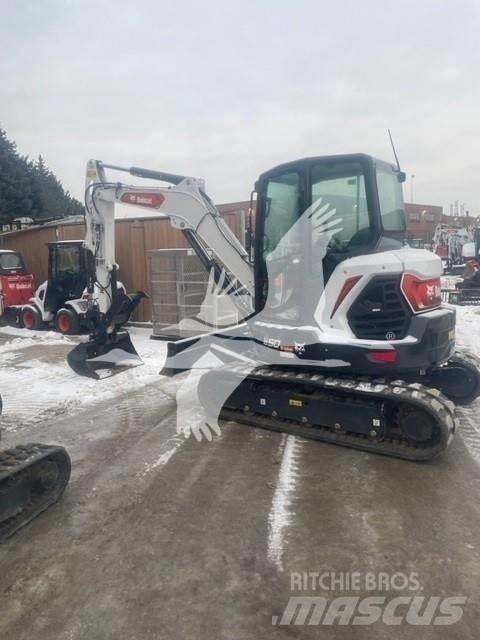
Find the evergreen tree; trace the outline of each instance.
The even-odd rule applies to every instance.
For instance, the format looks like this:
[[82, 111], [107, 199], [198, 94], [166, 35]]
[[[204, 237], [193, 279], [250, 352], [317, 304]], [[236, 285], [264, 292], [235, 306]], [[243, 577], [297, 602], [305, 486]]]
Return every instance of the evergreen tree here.
[[30, 217], [36, 220], [46, 218], [83, 214], [83, 206], [64, 189], [62, 184], [48, 168], [42, 156], [35, 161], [19, 155], [16, 144], [8, 139], [5, 131], [0, 128], [0, 224], [10, 222], [17, 217]]
[[4, 130], [0, 129], [0, 220], [8, 222], [19, 216], [30, 216], [32, 212], [32, 202], [31, 197], [32, 187], [30, 178], [27, 169], [25, 159], [19, 156], [15, 143], [9, 141]]

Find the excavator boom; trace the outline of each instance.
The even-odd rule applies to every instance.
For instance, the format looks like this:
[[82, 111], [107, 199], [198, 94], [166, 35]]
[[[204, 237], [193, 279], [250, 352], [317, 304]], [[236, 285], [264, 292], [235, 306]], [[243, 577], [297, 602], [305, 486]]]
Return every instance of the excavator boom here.
[[[79, 345], [68, 355], [67, 360], [72, 369], [81, 375], [97, 378], [115, 374], [142, 363], [123, 327], [146, 294], [142, 292], [124, 294], [117, 288], [117, 269], [115, 251], [115, 206], [120, 205], [133, 207], [132, 216], [137, 217], [141, 207], [143, 217], [167, 217], [171, 225], [181, 231], [207, 269], [215, 274], [215, 279], [231, 292], [236, 291], [240, 294], [234, 298], [241, 309], [242, 317], [248, 316], [253, 310], [254, 280], [253, 269], [246, 250], [225, 222], [206, 193], [204, 180], [137, 167], [125, 167], [90, 159], [87, 165], [85, 192], [86, 226], [85, 248], [90, 254], [91, 274], [88, 287], [89, 303], [87, 322], [91, 328], [89, 341]], [[141, 187], [106, 180], [106, 170], [120, 171], [138, 177], [168, 183], [169, 186]]]

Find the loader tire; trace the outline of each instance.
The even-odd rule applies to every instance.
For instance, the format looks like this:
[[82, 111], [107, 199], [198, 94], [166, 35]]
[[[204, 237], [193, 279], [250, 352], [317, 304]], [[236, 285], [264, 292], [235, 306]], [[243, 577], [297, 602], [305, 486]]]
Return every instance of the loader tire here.
[[43, 323], [40, 311], [36, 307], [32, 306], [27, 306], [22, 309], [20, 316], [20, 320], [23, 327], [30, 330], [38, 330], [42, 327]]
[[61, 308], [57, 313], [55, 319], [55, 325], [57, 330], [64, 335], [74, 335], [79, 333], [80, 324], [78, 316], [75, 311], [65, 308]]

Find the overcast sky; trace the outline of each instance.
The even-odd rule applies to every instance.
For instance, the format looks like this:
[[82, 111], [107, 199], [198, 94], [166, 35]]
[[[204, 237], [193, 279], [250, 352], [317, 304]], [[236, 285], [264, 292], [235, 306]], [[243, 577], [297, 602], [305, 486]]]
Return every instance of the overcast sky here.
[[[48, 164], [73, 194], [82, 199], [85, 162], [91, 157], [121, 164], [132, 164], [206, 178], [208, 193], [218, 202], [247, 199], [257, 174], [281, 162], [311, 155], [363, 151], [390, 160], [392, 155], [385, 129], [392, 128], [403, 169], [414, 176], [415, 201], [443, 205], [448, 213], [450, 202], [457, 199], [473, 212], [480, 213], [480, 2], [461, 0], [387, 1], [258, 0], [193, 2], [81, 0], [3, 1], [0, 25], [0, 124], [22, 152], [31, 156], [43, 154]], [[410, 178], [405, 188], [406, 201], [410, 199]]]

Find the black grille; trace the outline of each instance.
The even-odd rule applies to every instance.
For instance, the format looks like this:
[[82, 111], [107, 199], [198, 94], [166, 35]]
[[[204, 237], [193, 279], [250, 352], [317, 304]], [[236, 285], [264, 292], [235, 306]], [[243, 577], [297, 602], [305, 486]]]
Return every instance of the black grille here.
[[404, 338], [407, 332], [411, 315], [411, 312], [400, 289], [400, 276], [396, 277], [376, 277], [366, 287], [352, 305], [348, 313], [348, 320], [353, 332], [357, 338], [380, 340], [391, 340]]

